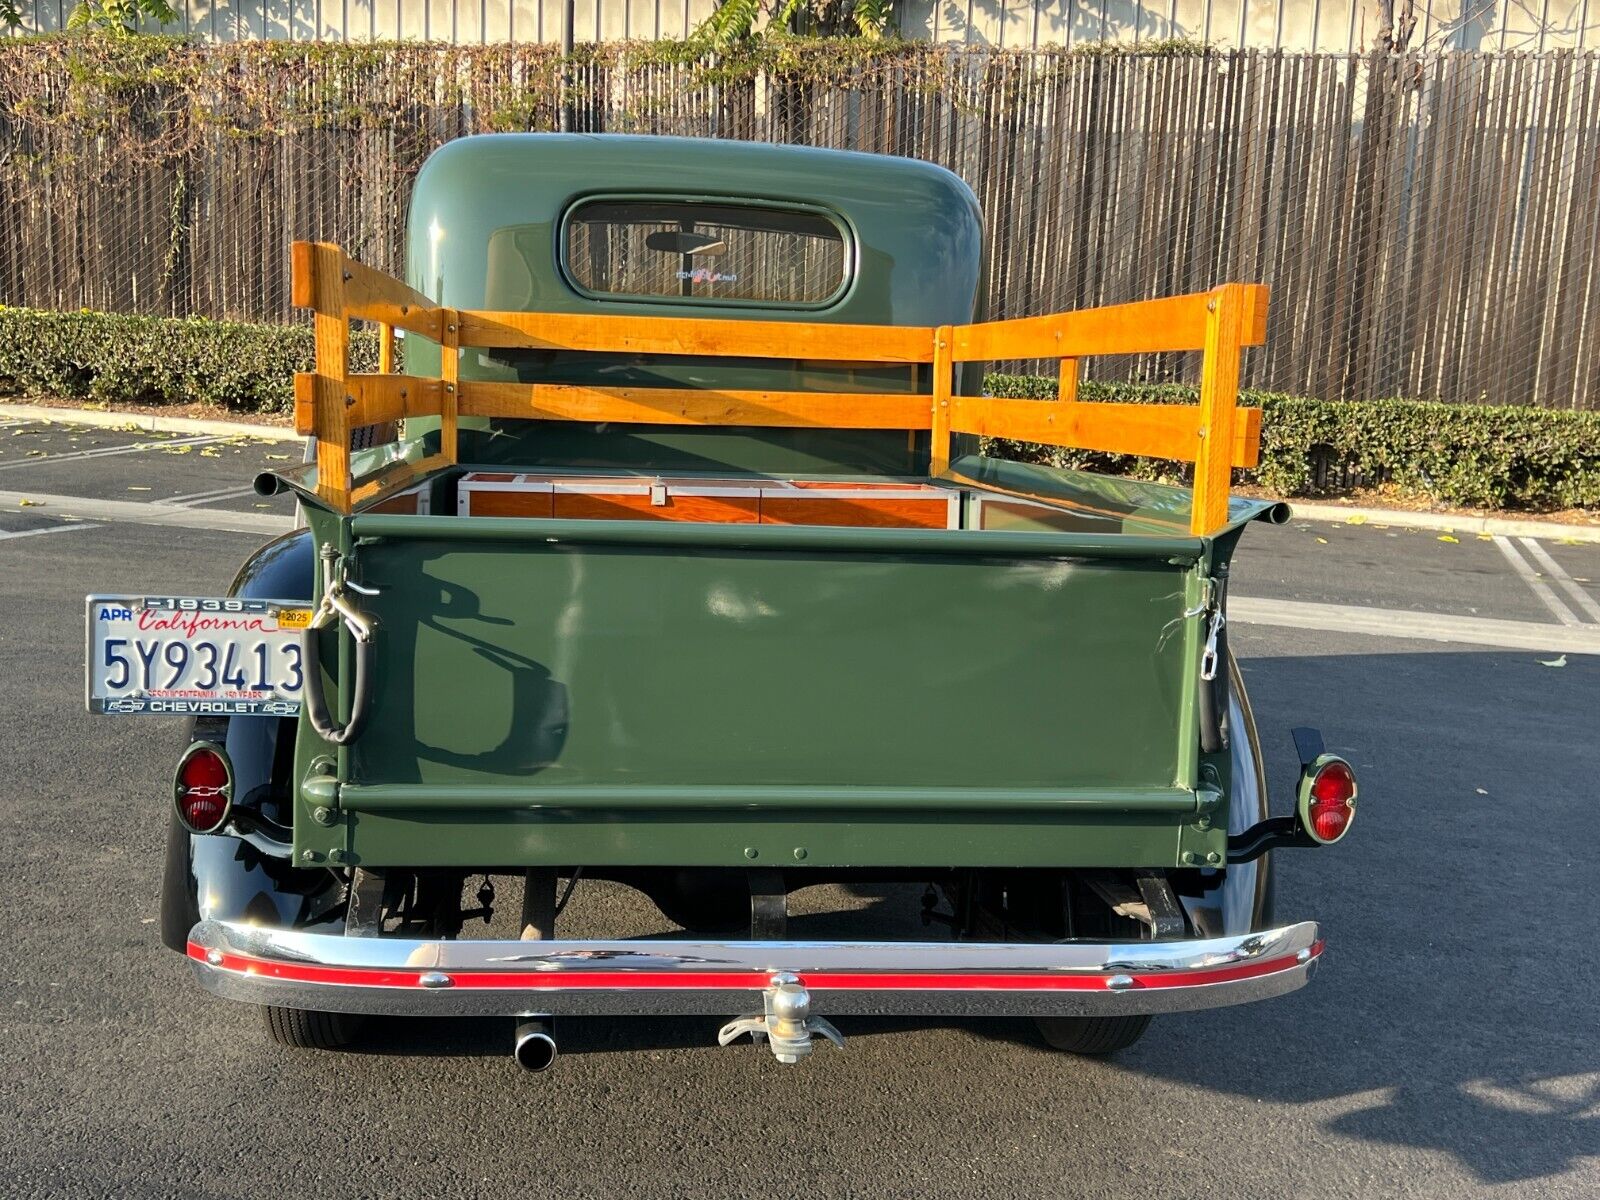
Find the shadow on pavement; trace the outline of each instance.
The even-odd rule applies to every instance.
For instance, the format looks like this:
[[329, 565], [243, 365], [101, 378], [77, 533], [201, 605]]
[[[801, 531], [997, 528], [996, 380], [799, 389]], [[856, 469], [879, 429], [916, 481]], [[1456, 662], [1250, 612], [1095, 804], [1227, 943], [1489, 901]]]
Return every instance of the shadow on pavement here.
[[[1373, 1143], [1446, 1152], [1487, 1184], [1562, 1174], [1600, 1149], [1600, 996], [1592, 917], [1600, 749], [1593, 724], [1600, 701], [1600, 660], [1569, 655], [1563, 668], [1541, 665], [1552, 654], [1443, 652], [1256, 659], [1243, 662], [1280, 811], [1298, 770], [1287, 729], [1315, 724], [1360, 772], [1363, 808], [1349, 842], [1331, 850], [1279, 853], [1278, 921], [1318, 918], [1330, 942], [1325, 964], [1306, 990], [1265, 1004], [1157, 1019], [1145, 1039], [1113, 1061], [1119, 1074], [1290, 1106], [1315, 1106], [1308, 1116], [1328, 1132]], [[590, 1019], [562, 1021], [558, 1032], [564, 1056], [685, 1048], [714, 1053], [718, 1018]], [[363, 1044], [367, 1053], [426, 1056], [509, 1056], [511, 1021], [377, 1022]], [[847, 1019], [837, 1022], [850, 1039], [888, 1037], [935, 1026], [1048, 1052], [1027, 1020], [929, 1022], [896, 1019]], [[884, 901], [898, 914], [917, 902], [914, 888]]]

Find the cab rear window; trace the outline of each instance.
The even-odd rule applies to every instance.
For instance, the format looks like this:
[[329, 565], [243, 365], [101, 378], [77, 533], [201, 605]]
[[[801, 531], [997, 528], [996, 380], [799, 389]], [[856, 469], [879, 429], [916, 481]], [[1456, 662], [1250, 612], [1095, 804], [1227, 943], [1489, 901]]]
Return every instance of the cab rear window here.
[[594, 296], [700, 303], [738, 302], [804, 307], [822, 306], [839, 296], [849, 279], [849, 243], [842, 228], [822, 213], [806, 210], [685, 201], [606, 199], [584, 202], [573, 209], [564, 226], [564, 264], [571, 281], [582, 292]]

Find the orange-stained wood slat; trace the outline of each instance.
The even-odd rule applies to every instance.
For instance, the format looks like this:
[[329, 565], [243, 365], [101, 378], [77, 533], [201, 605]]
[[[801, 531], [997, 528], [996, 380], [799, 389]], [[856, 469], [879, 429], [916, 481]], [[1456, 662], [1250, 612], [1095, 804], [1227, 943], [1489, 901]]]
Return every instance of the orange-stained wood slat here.
[[553, 349], [619, 353], [796, 359], [896, 364], [932, 361], [933, 331], [923, 327], [886, 326], [610, 315], [463, 311], [461, 315], [460, 344], [467, 347]]
[[955, 332], [952, 326], [941, 326], [935, 332], [935, 352], [931, 369], [932, 393], [930, 404], [930, 477], [939, 478], [948, 472], [950, 463], [953, 408], [953, 355]]
[[389, 374], [394, 373], [395, 334], [393, 326], [386, 323], [380, 323], [378, 329], [378, 374]]
[[1079, 368], [1079, 359], [1067, 357], [1060, 360], [1058, 371], [1058, 400], [1063, 403], [1073, 403], [1078, 400]]
[[460, 416], [685, 425], [883, 429], [922, 429], [929, 425], [929, 402], [926, 396], [893, 394], [766, 391], [721, 391], [714, 389], [615, 388], [463, 381], [460, 386]]
[[299, 435], [308, 437], [317, 433], [315, 408], [316, 394], [316, 376], [314, 372], [297, 372], [294, 377], [293, 390], [293, 421], [294, 431]]
[[[357, 374], [347, 376], [345, 393], [355, 402], [347, 405], [348, 422], [352, 428], [411, 418], [438, 415], [440, 410], [441, 381], [435, 378], [405, 375]], [[296, 378], [297, 397], [300, 389], [300, 380], [311, 376], [301, 375]]]
[[451, 463], [457, 462], [459, 457], [458, 420], [460, 413], [459, 375], [461, 355], [460, 348], [460, 314], [454, 310], [445, 309], [443, 313], [440, 338], [441, 346], [441, 385], [438, 410], [440, 417], [440, 453]]
[[[954, 431], [1028, 442], [1183, 461], [1197, 460], [1201, 411], [1197, 406], [1085, 402], [1067, 404], [1051, 401], [958, 397], [954, 401]], [[1241, 409], [1235, 427], [1232, 466], [1255, 467], [1259, 458], [1260, 409]]]
[[301, 307], [316, 307], [314, 274], [319, 270], [336, 272], [341, 281], [342, 299], [339, 310], [347, 320], [351, 318], [363, 319], [398, 328], [439, 341], [442, 321], [441, 310], [425, 297], [405, 284], [350, 257], [336, 244], [296, 241], [291, 246], [291, 298], [294, 305]]
[[[1098, 355], [1200, 350], [1205, 346], [1208, 305], [1221, 289], [1208, 292], [1063, 313], [956, 327], [954, 360], [958, 362], [1015, 359], [1079, 357]], [[1258, 344], [1264, 340], [1267, 289], [1260, 285], [1227, 285], [1242, 288], [1252, 293], [1246, 303], [1253, 325], [1244, 331], [1252, 339], [1243, 344]]]

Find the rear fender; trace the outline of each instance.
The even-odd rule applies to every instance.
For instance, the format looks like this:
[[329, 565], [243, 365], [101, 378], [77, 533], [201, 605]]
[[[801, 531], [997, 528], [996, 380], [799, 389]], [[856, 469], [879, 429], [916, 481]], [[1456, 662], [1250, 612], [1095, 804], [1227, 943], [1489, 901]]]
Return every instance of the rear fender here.
[[[1273, 873], [1270, 852], [1248, 862], [1231, 864], [1223, 870], [1207, 871], [1206, 889], [1197, 897], [1182, 897], [1191, 920], [1203, 937], [1232, 936], [1268, 928], [1273, 920]], [[1269, 816], [1269, 800], [1258, 733], [1238, 665], [1229, 655], [1228, 715], [1230, 770], [1228, 833], [1240, 833]]]
[[[235, 837], [195, 835], [186, 830], [169, 807], [169, 829], [161, 903], [161, 934], [164, 945], [183, 953], [191, 929], [202, 919], [241, 921], [286, 928], [335, 928], [338, 920], [328, 914], [341, 883], [335, 872], [294, 870], [289, 860], [268, 855]], [[256, 808], [278, 823], [288, 820], [289, 777], [274, 779], [274, 765], [287, 761], [279, 746], [295, 737], [295, 720], [274, 717], [237, 717], [229, 719], [203, 718], [191, 724], [188, 740], [205, 739], [223, 746], [232, 764], [236, 801], [241, 807]], [[241, 568], [229, 590], [230, 596], [312, 601], [314, 558], [310, 532], [298, 529], [261, 547]]]

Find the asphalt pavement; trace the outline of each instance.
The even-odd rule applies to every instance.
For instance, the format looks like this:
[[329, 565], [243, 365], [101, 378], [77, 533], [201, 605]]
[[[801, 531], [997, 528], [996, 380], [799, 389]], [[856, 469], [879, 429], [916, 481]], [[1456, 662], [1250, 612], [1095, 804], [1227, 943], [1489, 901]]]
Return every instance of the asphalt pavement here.
[[[82, 710], [83, 596], [90, 591], [221, 594], [238, 564], [290, 511], [243, 490], [292, 446], [20, 424], [0, 430], [0, 705], [3, 753], [0, 859], [6, 1066], [0, 1081], [0, 1196], [591, 1196], [1592, 1197], [1600, 1195], [1600, 957], [1593, 932], [1600, 657], [1584, 650], [1600, 629], [1600, 546], [1305, 522], [1247, 532], [1232, 587], [1258, 619], [1232, 628], [1280, 798], [1296, 774], [1289, 727], [1314, 724], [1361, 772], [1362, 814], [1348, 841], [1335, 849], [1279, 854], [1278, 917], [1322, 921], [1330, 949], [1311, 986], [1279, 1001], [1159, 1019], [1142, 1042], [1108, 1062], [1052, 1054], [1025, 1021], [839, 1021], [849, 1043], [789, 1070], [752, 1046], [717, 1048], [715, 1019], [567, 1020], [555, 1068], [529, 1077], [511, 1065], [509, 1022], [380, 1021], [351, 1053], [294, 1053], [267, 1043], [253, 1012], [207, 997], [155, 934], [167, 782], [183, 729], [168, 719], [91, 717]], [[575, 930], [650, 925], [654, 912], [623, 889], [583, 883], [568, 910]], [[801, 893], [802, 909], [867, 908], [888, 927], [915, 921], [919, 889]]]

